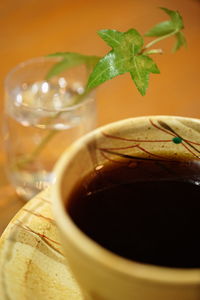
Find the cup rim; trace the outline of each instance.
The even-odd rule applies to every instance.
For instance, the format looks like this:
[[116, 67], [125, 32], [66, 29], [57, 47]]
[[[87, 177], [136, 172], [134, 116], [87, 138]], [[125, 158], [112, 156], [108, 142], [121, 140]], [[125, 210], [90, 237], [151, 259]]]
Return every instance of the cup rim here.
[[147, 118], [159, 119], [164, 118], [168, 118], [180, 120], [188, 120], [200, 123], [199, 119], [190, 117], [166, 115], [152, 115], [150, 116], [145, 116], [123, 119], [100, 127], [87, 134], [80, 138], [64, 151], [61, 157], [57, 162], [54, 170], [56, 174], [56, 181], [52, 188], [52, 193], [53, 211], [58, 227], [64, 235], [67, 235], [69, 240], [73, 242], [76, 239], [78, 246], [84, 254], [97, 263], [104, 265], [109, 269], [117, 272], [126, 275], [152, 282], [156, 282], [174, 284], [195, 285], [200, 283], [200, 268], [193, 269], [193, 268], [185, 269], [187, 268], [174, 268], [152, 265], [129, 260], [109, 251], [98, 244], [81, 231], [72, 220], [66, 211], [61, 196], [61, 191], [62, 177], [71, 160], [81, 148], [83, 144], [89, 142], [95, 135], [101, 131], [105, 131], [114, 126], [135, 120], [136, 122]]
[[[4, 81], [4, 89], [9, 95], [10, 91], [9, 93], [8, 83], [9, 81], [16, 71], [20, 70], [19, 69], [32, 64], [34, 63], [38, 63], [48, 61], [52, 61], [59, 62], [61, 59], [61, 57], [45, 56], [37, 56], [39, 57], [34, 57], [24, 61], [20, 62], [12, 68], [11, 69], [7, 74]], [[21, 107], [26, 109], [26, 110], [38, 112], [44, 111], [47, 112], [57, 112], [55, 113], [62, 112], [68, 112], [73, 111], [95, 100], [94, 91], [91, 91], [82, 101], [76, 104], [67, 107], [61, 108], [57, 110], [53, 109], [49, 109], [43, 108], [37, 107], [39, 108], [30, 107], [24, 104], [21, 105]]]

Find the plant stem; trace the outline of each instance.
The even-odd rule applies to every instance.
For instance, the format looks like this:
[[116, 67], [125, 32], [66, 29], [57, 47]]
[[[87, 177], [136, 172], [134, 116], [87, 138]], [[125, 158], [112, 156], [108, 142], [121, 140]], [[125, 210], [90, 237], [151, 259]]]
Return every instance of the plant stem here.
[[147, 51], [146, 52], [144, 48], [143, 50], [143, 54], [147, 55], [158, 54], [163, 54], [163, 50], [161, 49], [151, 49]]
[[151, 47], [157, 43], [163, 40], [176, 34], [177, 32], [178, 34], [178, 30], [176, 30], [170, 33], [160, 37], [148, 43], [143, 49], [143, 51]]
[[[34, 160], [41, 152], [45, 147], [48, 142], [53, 138], [55, 134], [59, 132], [59, 130], [51, 129], [47, 134], [36, 147], [31, 154], [27, 156], [23, 155], [20, 158], [15, 164], [15, 167], [20, 168], [24, 167], [25, 165], [34, 161]], [[163, 36], [157, 38], [148, 43], [141, 51], [139, 54], [145, 53], [146, 54], [162, 53], [161, 49], [155, 49], [145, 52], [146, 50], [154, 45], [159, 42], [165, 39], [174, 35], [180, 31], [176, 30], [172, 32]], [[73, 106], [79, 104], [90, 92], [91, 94], [92, 89], [87, 88], [87, 83], [86, 86], [84, 93], [77, 96], [73, 102]], [[64, 111], [60, 111], [54, 115], [50, 118], [48, 120], [45, 124], [46, 125], [50, 124], [52, 120], [58, 117], [63, 113], [66, 112], [65, 109]]]
[[48, 133], [37, 146], [30, 155], [23, 155], [17, 160], [13, 166], [13, 168], [22, 168], [27, 164], [32, 163], [37, 156], [38, 156], [45, 146], [52, 138], [58, 131], [59, 130], [50, 130]]
[[[36, 147], [30, 155], [26, 156], [24, 155], [20, 156], [20, 157], [14, 165], [13, 167], [18, 168], [23, 168], [26, 164], [31, 163], [34, 161], [34, 160], [41, 152], [45, 147], [48, 142], [53, 138], [55, 134], [59, 133], [59, 130], [51, 129], [47, 134]], [[77, 96], [74, 101], [73, 106], [79, 104], [91, 91], [91, 89], [86, 89], [85, 92]], [[51, 122], [51, 120], [56, 118], [60, 116], [63, 113], [67, 111], [60, 111], [50, 118], [49, 117], [48, 121], [44, 124], [47, 125]]]
[[34, 150], [31, 155], [32, 159], [32, 160], [38, 155], [39, 155], [42, 150], [49, 141], [50, 140], [51, 140], [54, 135], [59, 131], [57, 130], [53, 129], [48, 132], [48, 133], [42, 140], [39, 144]]

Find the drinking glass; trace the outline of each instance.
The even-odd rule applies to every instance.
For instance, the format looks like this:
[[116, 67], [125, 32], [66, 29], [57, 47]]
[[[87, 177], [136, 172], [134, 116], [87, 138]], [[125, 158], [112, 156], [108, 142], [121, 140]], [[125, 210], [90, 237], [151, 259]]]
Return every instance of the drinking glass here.
[[16, 189], [17, 194], [28, 200], [55, 181], [55, 176], [52, 170], [56, 161], [65, 148], [71, 144], [74, 140], [92, 129], [96, 126], [96, 103], [94, 93], [90, 93], [79, 102], [77, 101], [84, 92], [84, 87], [86, 83], [88, 74], [84, 66], [73, 68], [47, 80], [47, 74], [55, 64], [60, 63], [60, 58], [44, 57], [38, 57], [22, 63], [16, 66], [7, 76], [5, 82], [5, 90], [4, 129], [5, 148], [7, 156], [6, 170], [9, 180]]

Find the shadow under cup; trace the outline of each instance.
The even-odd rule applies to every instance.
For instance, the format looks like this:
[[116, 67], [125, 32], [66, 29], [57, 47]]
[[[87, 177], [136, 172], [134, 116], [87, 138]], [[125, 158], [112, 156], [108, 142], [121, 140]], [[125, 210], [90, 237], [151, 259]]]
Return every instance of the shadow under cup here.
[[[65, 151], [55, 167], [57, 181], [53, 188], [53, 208], [57, 224], [60, 231], [64, 253], [75, 276], [83, 292], [83, 299], [110, 300], [161, 300], [195, 300], [200, 299], [200, 268], [183, 268], [160, 266], [148, 263], [139, 262], [122, 257], [108, 250], [101, 246], [85, 234], [79, 228], [71, 218], [68, 211], [72, 193], [79, 182], [90, 174], [99, 176], [106, 164], [116, 169], [119, 165], [132, 170], [140, 176], [140, 166], [146, 162], [159, 167], [167, 176], [167, 180], [174, 177], [174, 164], [184, 166], [183, 171], [178, 173], [179, 179], [185, 178], [185, 166], [189, 166], [192, 177], [196, 187], [198, 188], [200, 149], [200, 120], [182, 117], [166, 116], [147, 116], [124, 120], [109, 124], [90, 133], [81, 138]], [[191, 199], [188, 199], [188, 204], [191, 204]], [[147, 179], [150, 173], [145, 175]], [[159, 199], [162, 201], [162, 194]], [[127, 200], [122, 197], [122, 201]]]

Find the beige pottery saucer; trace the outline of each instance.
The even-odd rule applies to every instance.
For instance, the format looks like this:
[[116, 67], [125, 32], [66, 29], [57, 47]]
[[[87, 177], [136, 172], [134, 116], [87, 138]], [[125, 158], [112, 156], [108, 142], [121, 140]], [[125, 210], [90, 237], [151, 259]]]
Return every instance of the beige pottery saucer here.
[[27, 203], [17, 214], [8, 225], [0, 240], [0, 299], [3, 300], [55, 300], [81, 300], [82, 298], [79, 288], [70, 271], [63, 255], [56, 226], [52, 216], [50, 195], [51, 191], [50, 189], [41, 193]]

